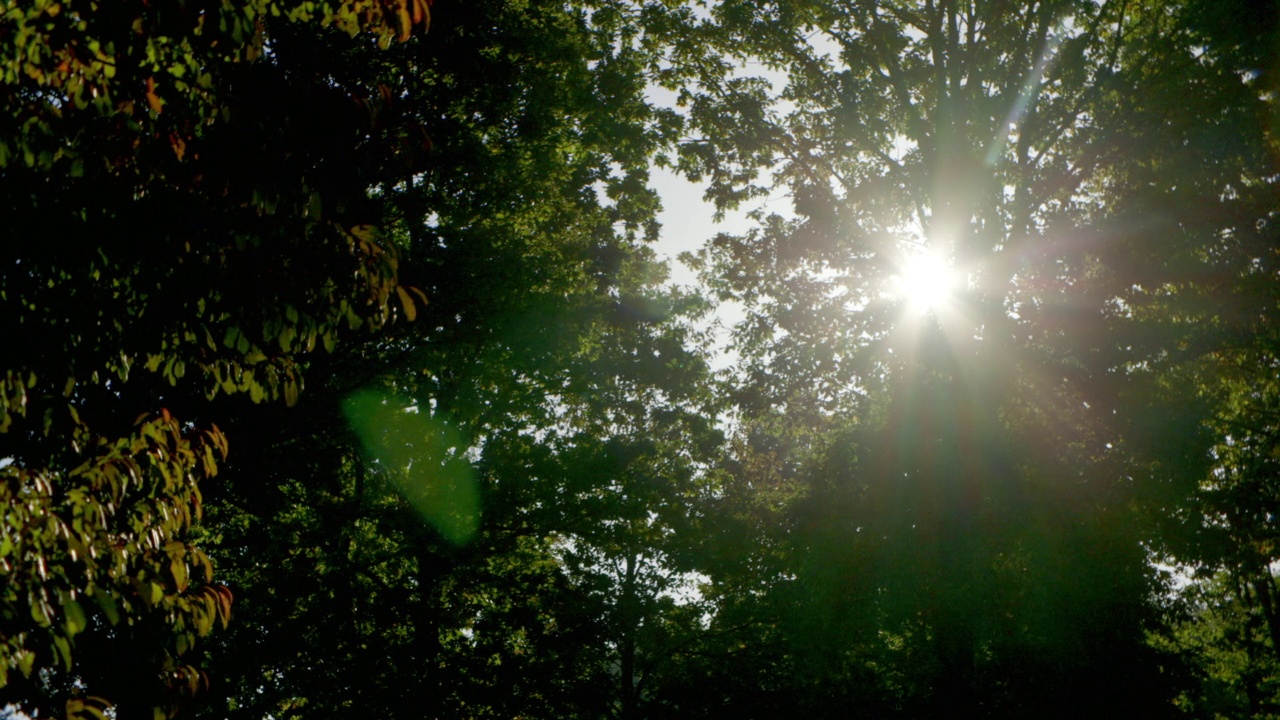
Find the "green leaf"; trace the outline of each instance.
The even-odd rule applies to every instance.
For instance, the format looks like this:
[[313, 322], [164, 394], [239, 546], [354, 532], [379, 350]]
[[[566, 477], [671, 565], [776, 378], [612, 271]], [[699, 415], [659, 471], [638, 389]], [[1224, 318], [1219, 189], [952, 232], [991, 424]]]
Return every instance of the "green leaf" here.
[[38, 626], [43, 627], [49, 627], [52, 623], [50, 615], [50, 609], [45, 601], [39, 599], [32, 602], [30, 608], [31, 616]]
[[66, 616], [66, 621], [65, 626], [69, 637], [73, 637], [87, 628], [87, 620], [84, 612], [80, 604], [74, 599], [68, 597], [63, 604], [64, 612]]
[[29, 650], [22, 650], [17, 653], [17, 666], [24, 677], [30, 677], [34, 668], [35, 654]]
[[163, 588], [159, 583], [152, 581], [147, 581], [142, 584], [142, 598], [144, 603], [149, 607], [153, 607], [161, 601], [164, 596]]
[[170, 562], [170, 570], [176, 585], [179, 592], [185, 591], [188, 585], [188, 570], [185, 561], [182, 557], [174, 556]]
[[119, 623], [120, 619], [119, 607], [115, 600], [101, 588], [95, 586], [92, 592], [92, 596], [102, 610], [111, 625], [115, 625]]
[[55, 661], [60, 659], [65, 670], [70, 671], [72, 666], [72, 656], [70, 644], [66, 637], [59, 635], [55, 635], [53, 639]]

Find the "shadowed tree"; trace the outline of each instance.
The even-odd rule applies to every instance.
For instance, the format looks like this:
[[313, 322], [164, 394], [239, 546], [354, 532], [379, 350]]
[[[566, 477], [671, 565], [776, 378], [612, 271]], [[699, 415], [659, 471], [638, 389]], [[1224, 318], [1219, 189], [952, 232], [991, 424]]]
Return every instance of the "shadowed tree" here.
[[201, 482], [216, 474], [229, 449], [210, 398], [228, 395], [293, 404], [302, 388], [305, 357], [318, 346], [332, 349], [341, 330], [377, 329], [414, 306], [408, 289], [397, 284], [395, 252], [371, 225], [380, 219], [366, 192], [371, 183], [408, 174], [392, 160], [387, 139], [413, 129], [378, 123], [374, 115], [386, 98], [345, 78], [286, 71], [297, 37], [340, 36], [350, 45], [386, 45], [426, 30], [428, 4], [358, 0], [339, 3], [183, 3], [104, 7], [79, 1], [7, 7], [0, 22], [0, 211], [5, 217], [0, 285], [0, 499], [0, 700], [30, 713], [102, 716], [111, 705], [119, 718], [167, 716], [209, 680], [183, 656], [230, 613], [231, 593], [212, 582], [212, 568], [194, 533], [202, 512]]

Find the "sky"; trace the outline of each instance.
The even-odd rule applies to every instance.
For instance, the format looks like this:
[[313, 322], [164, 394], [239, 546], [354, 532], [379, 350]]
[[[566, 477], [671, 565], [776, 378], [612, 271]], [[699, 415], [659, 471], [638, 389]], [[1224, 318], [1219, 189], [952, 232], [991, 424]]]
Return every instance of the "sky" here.
[[690, 182], [668, 169], [654, 168], [651, 172], [651, 183], [660, 195], [663, 208], [658, 218], [662, 226], [660, 238], [654, 247], [660, 256], [670, 261], [671, 282], [678, 285], [694, 285], [698, 283], [695, 273], [677, 259], [680, 253], [699, 250], [712, 236], [722, 232], [743, 232], [751, 225], [743, 212], [728, 213], [723, 223], [714, 223], [712, 205], [702, 200], [703, 188]]
[[[714, 207], [703, 200], [703, 188], [666, 169], [654, 168], [651, 172], [651, 184], [661, 197], [662, 210], [659, 214], [661, 229], [659, 239], [653, 247], [659, 257], [667, 261], [670, 271], [669, 283], [682, 286], [698, 286], [697, 274], [677, 258], [682, 252], [695, 252], [716, 234], [724, 232], [738, 233], [745, 232], [752, 223], [743, 211], [728, 212], [722, 222], [714, 222]], [[719, 322], [717, 346], [711, 364], [716, 369], [728, 368], [736, 359], [736, 355], [728, 350], [729, 328], [743, 317], [742, 308], [735, 303], [724, 303], [718, 307], [710, 322]]]

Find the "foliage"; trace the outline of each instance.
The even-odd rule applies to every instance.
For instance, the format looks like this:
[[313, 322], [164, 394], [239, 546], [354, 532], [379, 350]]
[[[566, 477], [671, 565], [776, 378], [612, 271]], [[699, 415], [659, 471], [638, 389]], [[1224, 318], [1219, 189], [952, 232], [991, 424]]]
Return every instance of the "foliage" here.
[[[701, 31], [718, 54], [688, 63], [683, 99], [693, 131], [682, 147], [679, 168], [709, 183], [708, 197], [726, 208], [786, 190], [791, 214], [756, 213], [757, 227], [742, 235], [721, 234], [698, 256], [707, 282], [721, 296], [746, 306], [733, 340], [744, 361], [735, 396], [754, 423], [739, 469], [755, 482], [760, 429], [774, 433], [774, 477], [798, 497], [778, 519], [790, 527], [772, 594], [802, 598], [792, 636], [834, 688], [860, 684], [877, 713], [1006, 716], [1127, 710], [1141, 715], [1167, 712], [1177, 661], [1146, 648], [1145, 636], [1163, 623], [1158, 586], [1143, 549], [1164, 544], [1169, 520], [1187, 506], [1210, 467], [1212, 401], [1194, 390], [1194, 364], [1254, 333], [1260, 308], [1249, 286], [1272, 286], [1270, 211], [1275, 205], [1267, 135], [1270, 100], [1230, 47], [1202, 33], [1201, 7], [1167, 9], [1153, 4], [1052, 2], [1005, 8], [978, 3], [725, 3], [718, 4]], [[914, 313], [894, 284], [918, 256], [933, 255], [960, 277], [959, 288], [929, 313]], [[728, 69], [755, 64], [773, 73], [759, 78]], [[772, 532], [760, 552], [775, 554]], [[1189, 86], [1203, 102], [1186, 103]]]
[[[44, 1], [0, 6], [0, 200], [7, 256], [0, 279], [0, 701], [33, 715], [283, 717], [848, 717], [1268, 716], [1280, 649], [1280, 593], [1275, 579], [1276, 327], [1275, 12], [1225, 0], [1036, 3], [592, 0], [565, 4], [404, 0], [182, 2], [131, 7]], [[720, 212], [753, 205], [751, 230], [718, 235], [693, 257], [710, 295], [745, 308], [730, 341], [740, 363], [719, 379], [709, 369], [709, 300], [673, 287], [645, 243], [658, 236], [652, 162], [699, 182]], [[925, 256], [960, 278], [927, 309], [905, 297], [903, 277]], [[1196, 575], [1172, 578], [1156, 558]]]
[[278, 58], [290, 53], [293, 35], [342, 33], [352, 43], [406, 36], [428, 18], [423, 3], [189, 3], [103, 8], [92, 2], [41, 3], [3, 7], [3, 129], [0, 133], [0, 195], [8, 253], [0, 278], [0, 368], [0, 495], [8, 509], [0, 526], [4, 585], [0, 616], [0, 698], [21, 701], [24, 710], [101, 716], [110, 703], [127, 716], [167, 715], [179, 697], [207, 684], [207, 676], [182, 659], [198, 639], [229, 619], [231, 592], [214, 584], [209, 559], [192, 541], [202, 510], [201, 481], [216, 474], [229, 448], [208, 400], [223, 394], [295, 402], [302, 385], [302, 357], [318, 345], [333, 348], [340, 328], [379, 327], [395, 315], [393, 293], [411, 314], [413, 301], [396, 283], [395, 252], [377, 236], [365, 198], [369, 176], [350, 160], [387, 173], [386, 135], [401, 131], [373, 116], [383, 102], [372, 88], [356, 88], [353, 101], [336, 78], [284, 77]]
[[[221, 716], [302, 716], [321, 707], [326, 715], [465, 713], [475, 716], [599, 717], [616, 707], [615, 640], [628, 629], [617, 613], [618, 581], [588, 562], [571, 573], [569, 553], [612, 552], [634, 530], [631, 546], [645, 546], [647, 510], [667, 501], [664, 520], [686, 517], [668, 489], [697, 485], [691, 464], [714, 443], [704, 362], [694, 350], [703, 341], [688, 324], [703, 308], [698, 298], [658, 288], [664, 274], [638, 240], [652, 233], [656, 201], [644, 187], [651, 150], [666, 139], [666, 116], [643, 102], [641, 76], [653, 50], [627, 46], [637, 18], [623, 4], [603, 3], [585, 10], [480, 2], [436, 10], [432, 35], [376, 53], [316, 53], [334, 73], [344, 68], [394, 88], [399, 110], [432, 130], [430, 159], [410, 182], [375, 187], [384, 226], [401, 246], [399, 277], [429, 295], [413, 323], [384, 328], [377, 337], [312, 360], [311, 381], [297, 413], [240, 405], [223, 426], [239, 439], [224, 480], [208, 495], [210, 546], [222, 579], [237, 590], [236, 621], [210, 651], [211, 675], [222, 680], [205, 712]], [[480, 496], [477, 524], [465, 533], [422, 504], [437, 467], [465, 468]], [[380, 432], [349, 424], [341, 409], [354, 396], [388, 398], [372, 407]], [[648, 586], [634, 590], [665, 617], [682, 613]], [[652, 415], [652, 445], [633, 436]]]
[[1280, 708], [1277, 703], [1276, 660], [1266, 621], [1246, 585], [1224, 573], [1208, 581], [1187, 587], [1183, 593], [1188, 605], [1187, 610], [1170, 634], [1156, 640], [1172, 650], [1183, 653], [1196, 681], [1188, 684], [1176, 702], [1188, 716], [1212, 718], [1225, 717], [1257, 718], [1274, 717]]

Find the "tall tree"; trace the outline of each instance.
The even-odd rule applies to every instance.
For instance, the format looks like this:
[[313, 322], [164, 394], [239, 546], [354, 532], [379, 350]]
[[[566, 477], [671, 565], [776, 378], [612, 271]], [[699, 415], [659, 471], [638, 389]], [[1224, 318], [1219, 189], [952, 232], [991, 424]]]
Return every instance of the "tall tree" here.
[[[396, 109], [430, 130], [431, 152], [410, 182], [377, 186], [385, 222], [401, 245], [399, 276], [431, 299], [411, 323], [390, 327], [366, 344], [347, 344], [315, 361], [300, 415], [239, 404], [224, 426], [242, 437], [223, 483], [206, 495], [214, 559], [238, 597], [236, 621], [210, 654], [215, 700], [205, 711], [219, 716], [408, 715], [599, 717], [625, 704], [616, 669], [628, 641], [641, 663], [660, 630], [649, 618], [679, 616], [647, 586], [626, 585], [590, 561], [571, 566], [574, 553], [657, 554], [664, 537], [647, 527], [651, 509], [671, 524], [693, 479], [692, 459], [714, 441], [706, 377], [691, 319], [702, 309], [698, 298], [659, 288], [665, 275], [641, 241], [654, 233], [655, 196], [645, 188], [650, 155], [669, 138], [669, 117], [646, 104], [643, 75], [658, 50], [638, 42], [640, 15], [625, 2], [533, 7], [494, 0], [434, 10], [432, 35], [378, 53], [357, 49], [316, 51], [317, 73], [356, 68], [392, 88]], [[354, 424], [343, 409], [353, 394], [375, 398]], [[443, 508], [444, 497], [470, 498], [478, 503]]]
[[[824, 600], [808, 608], [820, 638], [833, 638], [833, 675], [886, 664], [884, 703], [906, 682], [916, 687], [908, 714], [1069, 715], [1105, 707], [1157, 714], [1169, 695], [1143, 633], [1158, 617], [1143, 544], [1156, 536], [1143, 517], [1172, 516], [1210, 466], [1206, 406], [1178, 383], [1182, 364], [1220, 347], [1224, 336], [1250, 332], [1237, 291], [1267, 235], [1256, 230], [1270, 213], [1274, 171], [1266, 143], [1267, 101], [1248, 73], [1208, 52], [1187, 8], [1141, 3], [1046, 2], [1012, 6], [977, 2], [863, 3], [718, 3], [703, 30], [721, 55], [674, 64], [673, 77], [692, 79], [682, 96], [696, 132], [684, 143], [679, 163], [724, 208], [779, 190], [792, 199], [789, 217], [758, 213], [759, 226], [745, 235], [719, 235], [701, 257], [709, 284], [747, 309], [734, 340], [743, 357], [738, 399], [798, 453], [781, 459], [808, 500], [795, 506], [792, 580]], [[755, 62], [771, 70], [771, 78], [726, 69]], [[912, 287], [918, 276], [949, 290]]]

